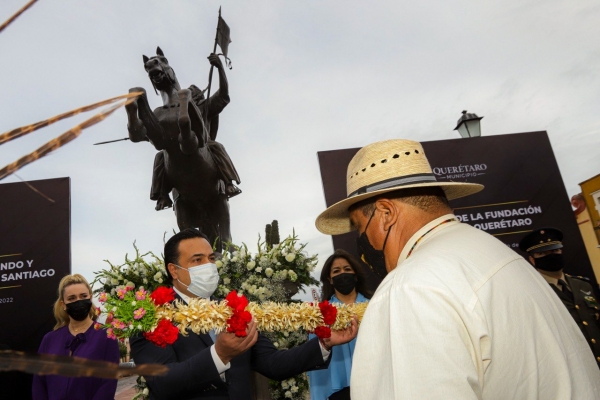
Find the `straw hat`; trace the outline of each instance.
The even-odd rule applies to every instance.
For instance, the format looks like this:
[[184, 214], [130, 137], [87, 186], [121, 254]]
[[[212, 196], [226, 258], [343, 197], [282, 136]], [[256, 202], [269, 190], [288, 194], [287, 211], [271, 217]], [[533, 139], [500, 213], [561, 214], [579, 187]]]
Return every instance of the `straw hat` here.
[[471, 183], [449, 182], [438, 182], [425, 155], [423, 148], [419, 142], [401, 139], [373, 143], [360, 149], [349, 163], [346, 176], [347, 182], [347, 198], [334, 204], [318, 216], [316, 223], [317, 229], [323, 233], [333, 235], [346, 233], [352, 230], [350, 223], [348, 210], [350, 206], [361, 201], [384, 193], [403, 189], [419, 187], [441, 187], [449, 200], [455, 199], [479, 192], [483, 189], [483, 185]]

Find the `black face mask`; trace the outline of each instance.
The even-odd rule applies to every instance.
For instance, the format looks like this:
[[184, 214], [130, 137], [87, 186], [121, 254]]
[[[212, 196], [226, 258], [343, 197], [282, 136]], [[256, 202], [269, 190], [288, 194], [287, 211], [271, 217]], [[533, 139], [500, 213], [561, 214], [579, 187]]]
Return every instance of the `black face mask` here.
[[77, 321], [83, 321], [89, 314], [90, 310], [92, 306], [92, 299], [85, 299], [81, 300], [66, 304], [66, 311], [68, 315], [72, 318]]
[[376, 250], [371, 244], [366, 234], [366, 231], [375, 213], [376, 209], [371, 216], [363, 232], [357, 240], [357, 247], [359, 256], [370, 268], [374, 273], [382, 279], [386, 277], [388, 272], [387, 272], [385, 260], [384, 251], [391, 228], [389, 229], [383, 244], [383, 248], [380, 250]]
[[356, 275], [352, 273], [342, 273], [337, 275], [332, 278], [333, 286], [335, 290], [344, 295], [350, 294], [355, 288], [357, 281]]
[[562, 254], [549, 254], [545, 256], [540, 258], [534, 258], [535, 262], [535, 268], [537, 268], [545, 271], [554, 272], [562, 270], [564, 267], [564, 260]]

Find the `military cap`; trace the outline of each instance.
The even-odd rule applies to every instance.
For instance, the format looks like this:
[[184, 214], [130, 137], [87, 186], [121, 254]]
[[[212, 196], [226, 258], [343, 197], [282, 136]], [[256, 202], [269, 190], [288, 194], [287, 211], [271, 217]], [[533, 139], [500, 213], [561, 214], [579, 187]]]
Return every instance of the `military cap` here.
[[519, 244], [519, 248], [523, 251], [529, 253], [535, 253], [558, 249], [563, 247], [562, 241], [563, 237], [563, 233], [558, 229], [550, 227], [546, 227], [535, 230], [523, 237]]

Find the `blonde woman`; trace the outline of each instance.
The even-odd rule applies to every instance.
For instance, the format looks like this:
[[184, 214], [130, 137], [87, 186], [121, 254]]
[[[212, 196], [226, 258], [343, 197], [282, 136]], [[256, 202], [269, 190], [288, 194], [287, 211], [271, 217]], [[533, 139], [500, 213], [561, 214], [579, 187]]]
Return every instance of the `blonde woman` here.
[[[93, 360], [102, 360], [119, 363], [119, 351], [117, 341], [108, 338], [104, 330], [95, 330], [93, 326], [96, 318], [95, 308], [92, 303], [92, 291], [90, 285], [81, 274], [66, 275], [60, 282], [58, 290], [58, 298], [54, 305], [54, 315], [57, 322], [53, 331], [44, 336], [38, 352], [42, 354], [52, 354], [85, 358]], [[114, 399], [117, 385], [117, 380], [84, 377], [80, 378], [70, 378], [53, 375], [43, 376], [35, 375], [33, 383], [33, 400], [69, 400], [73, 399], [108, 400]]]

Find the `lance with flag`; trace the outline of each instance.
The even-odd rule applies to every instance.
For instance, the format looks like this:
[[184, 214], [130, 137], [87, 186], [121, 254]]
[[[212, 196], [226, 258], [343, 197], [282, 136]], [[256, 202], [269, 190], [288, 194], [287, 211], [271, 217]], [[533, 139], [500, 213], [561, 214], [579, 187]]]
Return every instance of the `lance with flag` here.
[[[217, 45], [221, 48], [222, 54], [218, 54], [224, 56], [226, 63], [230, 70], [232, 69], [231, 62], [228, 56], [228, 47], [231, 42], [230, 33], [230, 28], [222, 17], [221, 14], [221, 6], [219, 9], [218, 21], [214, 46], [213, 53], [216, 53]], [[212, 65], [209, 74], [209, 81], [207, 91], [207, 97], [205, 98], [210, 98], [212, 79], [214, 67]]]

